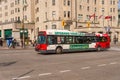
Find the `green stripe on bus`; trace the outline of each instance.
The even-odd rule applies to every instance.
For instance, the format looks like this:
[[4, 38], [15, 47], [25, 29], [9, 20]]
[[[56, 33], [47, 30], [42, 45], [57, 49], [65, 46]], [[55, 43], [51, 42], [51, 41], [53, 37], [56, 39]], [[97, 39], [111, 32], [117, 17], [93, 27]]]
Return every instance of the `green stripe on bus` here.
[[55, 35], [70, 35], [81, 36], [85, 36], [85, 33], [81, 33], [71, 32], [55, 32]]
[[70, 49], [85, 49], [89, 48], [89, 45], [87, 44], [71, 44], [70, 47]]

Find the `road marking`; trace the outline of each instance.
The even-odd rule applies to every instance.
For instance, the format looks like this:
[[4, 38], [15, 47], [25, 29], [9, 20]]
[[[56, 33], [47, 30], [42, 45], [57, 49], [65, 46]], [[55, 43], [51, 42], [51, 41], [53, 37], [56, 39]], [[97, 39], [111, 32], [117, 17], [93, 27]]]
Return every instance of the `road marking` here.
[[64, 70], [59, 72], [62, 72], [60, 73], [70, 72], [72, 70]]
[[84, 69], [89, 69], [91, 67], [87, 66], [89, 67], [83, 67], [80, 69], [86, 70]]
[[100, 66], [98, 67], [106, 66], [106, 64], [101, 64], [97, 66]]
[[17, 80], [29, 78], [32, 76], [25, 76], [23, 77], [16, 78], [12, 78], [13, 80]]
[[43, 76], [50, 75], [53, 73], [41, 73], [43, 74], [39, 74], [39, 76]]
[[109, 64], [117, 64], [117, 62], [112, 62]]

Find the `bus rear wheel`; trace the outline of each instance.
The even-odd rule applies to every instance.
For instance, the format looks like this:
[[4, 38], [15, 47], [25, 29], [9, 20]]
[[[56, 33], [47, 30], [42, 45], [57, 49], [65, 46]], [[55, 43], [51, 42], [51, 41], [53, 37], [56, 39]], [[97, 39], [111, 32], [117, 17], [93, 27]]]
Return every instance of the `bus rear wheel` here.
[[62, 53], [62, 49], [63, 48], [59, 47], [57, 48], [56, 49], [56, 54], [61, 54]]

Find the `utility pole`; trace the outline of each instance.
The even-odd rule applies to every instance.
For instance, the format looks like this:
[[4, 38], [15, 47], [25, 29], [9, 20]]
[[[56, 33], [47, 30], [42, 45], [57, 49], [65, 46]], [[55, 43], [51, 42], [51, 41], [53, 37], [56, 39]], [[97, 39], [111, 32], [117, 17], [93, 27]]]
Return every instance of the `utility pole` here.
[[23, 9], [22, 13], [23, 17], [22, 24], [22, 34], [23, 32], [22, 37], [22, 47], [25, 48], [25, 30], [24, 25], [25, 27], [24, 22], [24, 11], [27, 6], [27, 4], [26, 0], [23, 0], [23, 7], [22, 11]]

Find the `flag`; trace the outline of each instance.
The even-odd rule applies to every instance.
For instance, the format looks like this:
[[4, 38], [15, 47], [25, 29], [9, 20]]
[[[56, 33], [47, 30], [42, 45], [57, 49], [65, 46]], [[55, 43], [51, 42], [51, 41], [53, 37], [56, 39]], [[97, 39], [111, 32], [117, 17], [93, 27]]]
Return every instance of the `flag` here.
[[99, 19], [105, 16], [101, 15], [100, 14]]
[[111, 19], [113, 17], [111, 16], [105, 16], [105, 19]]
[[92, 16], [93, 17], [95, 18], [95, 14], [93, 14], [89, 16], [91, 20]]

